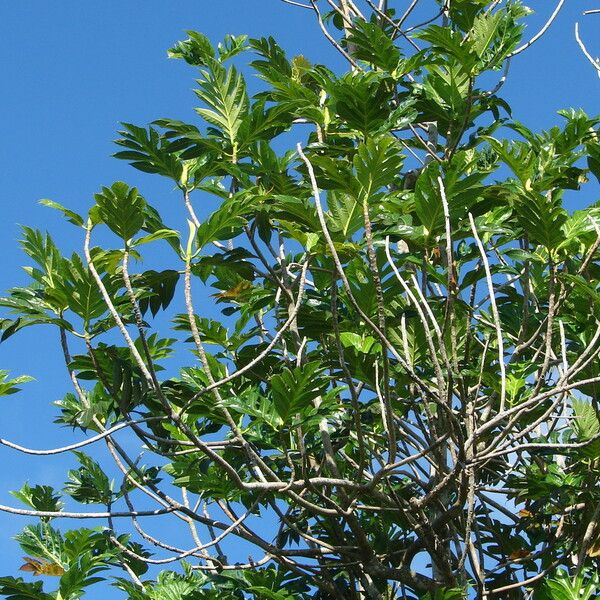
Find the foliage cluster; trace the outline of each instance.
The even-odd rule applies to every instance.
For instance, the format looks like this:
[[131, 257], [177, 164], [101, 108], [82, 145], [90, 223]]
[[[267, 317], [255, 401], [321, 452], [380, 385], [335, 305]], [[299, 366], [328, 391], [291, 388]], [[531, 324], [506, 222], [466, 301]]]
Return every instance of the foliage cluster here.
[[[28, 483], [14, 495], [40, 523], [26, 526], [17, 539], [26, 556], [23, 570], [60, 579], [56, 590], [11, 576], [0, 578], [0, 596], [16, 600], [74, 600], [106, 576], [129, 600], [417, 598], [443, 600], [470, 596], [564, 600], [596, 597], [600, 535], [598, 494], [600, 347], [600, 205], [569, 213], [564, 199], [600, 173], [599, 119], [573, 109], [561, 111], [559, 125], [538, 134], [512, 119], [509, 104], [500, 96], [502, 69], [519, 52], [527, 9], [518, 1], [457, 0], [436, 3], [426, 20], [369, 2], [363, 11], [352, 2], [310, 4], [321, 25], [352, 67], [344, 74], [287, 54], [275, 40], [228, 36], [218, 47], [196, 31], [168, 52], [197, 70], [197, 124], [162, 118], [146, 128], [124, 122], [115, 157], [175, 183], [190, 229], [182, 234], [163, 222], [160, 209], [123, 181], [102, 188], [86, 216], [46, 200], [83, 233], [83, 254], [63, 255], [49, 234], [24, 227], [22, 247], [31, 261], [29, 286], [12, 289], [0, 304], [11, 312], [1, 321], [2, 341], [28, 326], [56, 327], [74, 391], [57, 402], [58, 423], [87, 432], [86, 442], [49, 452], [72, 451], [77, 462], [62, 491]], [[205, 317], [193, 298], [201, 287], [210, 287], [223, 318]], [[160, 244], [172, 267], [166, 270], [147, 269], [142, 261], [149, 244]], [[236, 62], [251, 54], [250, 68], [264, 83], [252, 97]], [[60, 532], [58, 517], [96, 518], [103, 525]], [[207, 193], [220, 198], [219, 208], [199, 219], [195, 206]], [[104, 445], [115, 466], [109, 467], [83, 450], [89, 444]], [[114, 235], [112, 247], [94, 247], [91, 235], [104, 228]], [[22, 381], [1, 372], [0, 395], [15, 392]], [[65, 510], [63, 503], [97, 505], [97, 512]], [[146, 466], [127, 449], [134, 439], [142, 446]], [[173, 324], [168, 332], [156, 325], [162, 312]], [[154, 520], [169, 522], [165, 535], [152, 528]]]

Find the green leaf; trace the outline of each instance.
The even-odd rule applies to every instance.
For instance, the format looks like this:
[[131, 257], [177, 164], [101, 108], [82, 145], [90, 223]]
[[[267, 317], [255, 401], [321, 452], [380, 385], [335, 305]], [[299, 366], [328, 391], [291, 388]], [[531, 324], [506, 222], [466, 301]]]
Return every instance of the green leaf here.
[[64, 542], [63, 537], [59, 530], [52, 527], [47, 522], [43, 522], [36, 525], [27, 525], [15, 538], [23, 551], [30, 556], [47, 560], [51, 563], [65, 567], [67, 564], [67, 558], [64, 551]]
[[[96, 282], [88, 268], [77, 254], [74, 254], [70, 261], [65, 261], [67, 275], [59, 288], [63, 293], [67, 300], [68, 308], [81, 317], [86, 323], [95, 318], [102, 316], [107, 310], [105, 302]], [[108, 275], [102, 277], [103, 282], [108, 289], [112, 291], [114, 287]]]
[[236, 237], [240, 233], [243, 226], [247, 221], [244, 216], [248, 211], [248, 205], [245, 200], [238, 198], [232, 198], [230, 201], [223, 203], [219, 209], [210, 215], [208, 219], [199, 225], [197, 230], [196, 239], [198, 249], [202, 249], [204, 246], [213, 241], [230, 239]]
[[256, 594], [259, 599], [264, 600], [295, 600], [296, 596], [292, 593], [285, 590], [281, 590], [277, 591], [272, 590], [263, 586], [252, 586], [247, 589], [247, 591]]
[[380, 25], [375, 23], [361, 20], [357, 20], [353, 24], [348, 36], [347, 43], [353, 46], [353, 54], [354, 58], [367, 62], [378, 68], [391, 72], [397, 67], [400, 59], [400, 51], [394, 44], [389, 33], [384, 31]]
[[183, 41], [177, 42], [175, 46], [168, 50], [168, 54], [169, 58], [182, 59], [186, 61], [190, 65], [202, 67], [213, 61], [215, 56], [215, 51], [208, 38], [204, 35], [198, 32], [190, 30], [186, 32], [190, 37]]
[[114, 143], [127, 149], [113, 154], [113, 157], [129, 161], [132, 166], [146, 173], [156, 173], [170, 178], [179, 183], [182, 175], [183, 163], [171, 150], [171, 142], [166, 136], [161, 134], [151, 127], [147, 129], [127, 123], [122, 123], [124, 129], [118, 132], [122, 137], [116, 140]]
[[23, 225], [22, 230], [24, 236], [20, 243], [22, 248], [26, 254], [38, 264], [41, 269], [42, 273], [31, 270], [27, 271], [39, 283], [51, 288], [55, 288], [65, 274], [65, 268], [64, 261], [58, 248], [50, 235]]
[[71, 426], [81, 428], [84, 432], [88, 429], [100, 432], [95, 421], [105, 422], [115, 407], [115, 399], [107, 395], [102, 385], [98, 382], [84, 397], [84, 403], [77, 395], [70, 393], [66, 394], [62, 399], [58, 400], [53, 404], [61, 410], [61, 415], [54, 421], [57, 423], [66, 424]]
[[[204, 317], [196, 316], [196, 324], [203, 342], [209, 344], [216, 344], [224, 347], [228, 347], [228, 332], [226, 327], [217, 321]], [[189, 331], [189, 324], [187, 315], [181, 315], [181, 322], [185, 324], [185, 329]]]
[[389, 106], [392, 99], [390, 88], [386, 79], [382, 74], [374, 72], [356, 72], [342, 76], [339, 80], [330, 85], [329, 89], [337, 116], [341, 119], [351, 128], [359, 132], [364, 136], [380, 129], [387, 119], [389, 111]]
[[264, 60], [255, 60], [250, 65], [259, 72], [265, 80], [273, 83], [292, 76], [292, 67], [286, 56], [285, 52], [273, 37], [268, 38], [250, 39], [249, 42], [250, 47], [258, 53]]
[[98, 463], [82, 452], [73, 452], [77, 457], [81, 465], [80, 469], [68, 471], [69, 481], [65, 484], [64, 491], [74, 499], [79, 502], [86, 504], [92, 503], [105, 504], [110, 503], [113, 495], [111, 482]]
[[471, 32], [469, 36], [472, 43], [472, 47], [480, 59], [484, 57], [493, 43], [497, 35], [499, 27], [502, 21], [503, 16], [501, 12], [493, 13], [482, 13], [476, 16]]
[[82, 216], [75, 212], [66, 208], [60, 204], [54, 201], [47, 199], [40, 200], [40, 204], [61, 211], [66, 218], [69, 222], [75, 225], [79, 226], [83, 226], [84, 220]]
[[565, 239], [565, 232], [563, 227], [569, 216], [562, 206], [559, 198], [555, 199], [532, 193], [525, 196], [518, 197], [515, 202], [515, 207], [520, 224], [528, 234], [531, 241], [541, 244], [550, 250], [557, 248]]
[[220, 129], [223, 135], [231, 145], [232, 158], [235, 158], [237, 150], [238, 133], [248, 110], [248, 101], [245, 83], [242, 75], [232, 66], [226, 68], [215, 63], [211, 69], [202, 70], [203, 78], [198, 80], [199, 88], [195, 90], [196, 94], [209, 108], [197, 108], [196, 112], [212, 125]]
[[366, 354], [379, 351], [381, 350], [381, 345], [371, 336], [362, 335], [352, 332], [340, 332], [340, 341], [344, 347], [353, 347], [358, 351]]
[[532, 152], [532, 145], [520, 142], [510, 142], [507, 140], [499, 141], [488, 136], [482, 136], [483, 139], [487, 140], [494, 151], [506, 164], [520, 180], [524, 188], [526, 188], [530, 180], [533, 173], [535, 155]]
[[274, 431], [280, 430], [284, 424], [284, 422], [273, 402], [258, 390], [254, 388], [249, 388], [241, 393], [223, 398], [222, 406], [232, 412], [241, 416], [245, 415], [252, 418], [249, 428], [258, 424], [260, 426], [266, 425]]
[[468, 45], [463, 44], [463, 37], [460, 33], [449, 26], [442, 26], [435, 24], [431, 24], [426, 29], [415, 34], [416, 37], [428, 42], [435, 48], [455, 58], [468, 71], [473, 63], [474, 58]]
[[512, 2], [495, 12], [486, 11], [478, 14], [475, 18], [469, 36], [474, 51], [483, 63], [480, 69], [498, 68], [504, 59], [515, 49], [519, 42], [525, 25], [517, 24], [517, 20], [529, 14], [530, 10], [518, 2]]
[[583, 277], [566, 273], [561, 273], [560, 278], [568, 281], [577, 288], [577, 290], [581, 292], [595, 305], [600, 306], [600, 292]]
[[545, 579], [542, 589], [543, 596], [541, 600], [590, 600], [597, 597], [596, 593], [598, 589], [598, 578], [596, 574], [590, 581], [584, 573], [582, 573], [571, 579], [567, 573], [563, 570], [559, 570], [555, 577]]
[[436, 163], [430, 163], [421, 173], [418, 178], [415, 186], [414, 199], [415, 212], [424, 228], [425, 236], [432, 239], [444, 226], [444, 215], [440, 192], [437, 181], [437, 177], [439, 173], [439, 168]]
[[366, 201], [383, 187], [392, 185], [399, 177], [404, 158], [401, 152], [398, 142], [391, 136], [371, 138], [358, 146], [353, 162], [356, 172], [356, 178], [361, 186], [360, 199]]
[[149, 600], [188, 600], [199, 588], [202, 582], [202, 578], [197, 575], [192, 576], [180, 574], [169, 571], [163, 571], [158, 577], [155, 585], [150, 588], [149, 595]]
[[248, 43], [247, 45], [248, 36], [246, 35], [235, 36], [230, 34], [227, 34], [222, 42], [218, 44], [217, 49], [219, 56], [219, 60], [223, 62], [235, 56], [248, 49]]
[[[443, 128], [447, 124], [453, 123], [458, 115], [465, 115], [469, 93], [470, 76], [461, 67], [451, 63], [442, 67], [435, 64], [429, 66], [427, 75], [423, 83], [423, 93], [425, 101], [422, 108], [430, 117], [438, 120], [438, 127]], [[416, 107], [421, 107], [419, 102]]]
[[587, 144], [586, 147], [588, 154], [587, 162], [589, 170], [593, 173], [600, 183], [600, 143], [596, 141], [592, 141]]
[[288, 418], [310, 407], [315, 399], [324, 394], [328, 383], [327, 379], [321, 376], [321, 369], [318, 362], [311, 362], [302, 367], [291, 369], [286, 368], [279, 374], [273, 376], [270, 382], [273, 399], [278, 414], [285, 423]]
[[158, 240], [167, 240], [171, 239], [178, 240], [179, 238], [179, 234], [177, 231], [169, 229], [160, 229], [146, 236], [136, 239], [132, 244], [132, 246], [137, 246], [149, 243]]
[[[146, 204], [144, 208], [144, 221], [143, 230], [151, 234], [160, 231], [166, 230], [171, 231], [175, 231], [175, 230], [166, 226], [157, 210], [148, 204]], [[174, 249], [178, 256], [180, 251], [180, 244], [178, 239], [173, 236], [168, 236], [164, 238], [170, 246]]]
[[34, 378], [29, 376], [23, 375], [12, 379], [8, 379], [8, 371], [4, 370], [0, 370], [0, 396], [4, 396], [13, 394], [19, 392], [21, 388], [17, 387], [17, 386], [23, 383], [26, 383], [33, 380]]
[[327, 217], [329, 222], [329, 229], [333, 232], [341, 232], [346, 240], [350, 240], [354, 234], [362, 227], [364, 222], [361, 207], [355, 197], [349, 194], [339, 193], [332, 190], [327, 193], [328, 207]]
[[[150, 356], [153, 361], [157, 361], [169, 357], [174, 351], [172, 346], [177, 341], [173, 338], [159, 338], [159, 333], [155, 332], [145, 337], [146, 344], [145, 345], [148, 349]], [[137, 338], [134, 343], [141, 355], [144, 351], [144, 345], [141, 338]]]
[[63, 506], [60, 495], [55, 492], [54, 487], [43, 485], [36, 485], [32, 488], [27, 482], [18, 490], [9, 492], [16, 498], [26, 505], [38, 511], [42, 511], [55, 512], [60, 511]]
[[43, 592], [43, 582], [39, 581], [33, 582], [25, 582], [22, 578], [6, 577], [0, 577], [0, 594], [8, 600], [56, 600], [54, 596]]
[[[596, 411], [592, 404], [583, 400], [577, 399], [573, 399], [572, 406], [575, 418], [573, 421], [573, 428], [576, 433], [578, 442], [583, 442], [591, 439], [600, 434], [600, 421]], [[600, 457], [600, 438], [582, 449], [584, 454], [588, 457], [594, 459]]]
[[179, 280], [179, 272], [170, 269], [159, 272], [152, 270], [146, 271], [134, 279], [137, 288], [141, 288], [145, 290], [141, 295], [139, 299], [139, 306], [143, 315], [150, 309], [152, 315], [156, 316], [160, 310], [166, 310], [170, 304], [174, 297], [177, 284]]
[[100, 218], [112, 231], [126, 242], [132, 238], [144, 225], [144, 213], [145, 201], [135, 188], [130, 188], [125, 182], [116, 182], [109, 188], [103, 187], [101, 192], [94, 195]]

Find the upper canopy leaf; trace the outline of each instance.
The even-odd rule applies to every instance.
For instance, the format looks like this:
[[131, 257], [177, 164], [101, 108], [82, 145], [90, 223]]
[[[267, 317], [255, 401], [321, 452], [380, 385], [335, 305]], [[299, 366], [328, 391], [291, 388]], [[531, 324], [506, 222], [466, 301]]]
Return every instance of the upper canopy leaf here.
[[144, 215], [145, 201], [136, 188], [130, 188], [125, 182], [116, 182], [109, 188], [104, 186], [101, 192], [94, 195], [100, 218], [112, 231], [126, 242], [132, 238], [144, 226]]

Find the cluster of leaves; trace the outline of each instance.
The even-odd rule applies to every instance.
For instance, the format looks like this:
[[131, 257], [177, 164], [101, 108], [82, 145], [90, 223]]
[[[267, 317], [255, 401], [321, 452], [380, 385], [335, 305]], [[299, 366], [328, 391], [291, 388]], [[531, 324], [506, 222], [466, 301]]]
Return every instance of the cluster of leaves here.
[[[21, 578], [9, 577], [0, 578], [0, 593], [13, 600], [25, 599], [36, 600], [54, 600], [77, 599], [84, 595], [85, 589], [103, 580], [101, 574], [117, 564], [126, 564], [130, 570], [140, 576], [147, 571], [147, 565], [142, 561], [132, 560], [116, 548], [108, 533], [100, 528], [91, 529], [83, 528], [71, 530], [63, 534], [46, 521], [42, 521], [39, 525], [29, 525], [15, 538], [26, 555], [21, 571], [31, 572], [35, 576], [53, 576], [60, 577], [57, 591], [51, 594], [43, 592], [43, 582], [28, 583]], [[139, 546], [128, 541], [127, 536], [120, 536], [117, 541], [120, 545], [133, 551], [140, 551]], [[38, 499], [46, 491], [37, 486], [22, 493], [30, 492]]]
[[[527, 9], [516, 1], [502, 5], [486, 0], [454, 0], [448, 9], [410, 34], [426, 46], [417, 52], [399, 31], [394, 11], [335, 23], [344, 31], [340, 46], [356, 66], [342, 75], [299, 56], [289, 59], [275, 40], [229, 36], [217, 47], [196, 31], [168, 52], [197, 69], [198, 125], [162, 118], [146, 128], [124, 123], [115, 157], [176, 184], [190, 226], [187, 238], [165, 224], [158, 209], [123, 181], [101, 189], [86, 217], [46, 200], [85, 235], [84, 255], [63, 256], [49, 235], [24, 227], [22, 247], [32, 262], [29, 286], [12, 289], [0, 304], [14, 314], [0, 322], [3, 341], [24, 327], [43, 324], [58, 328], [74, 391], [58, 402], [59, 423], [95, 433], [116, 460], [119, 486], [97, 461], [79, 449], [64, 491], [71, 501], [131, 516], [131, 528], [119, 536], [112, 517], [103, 529], [60, 532], [49, 523], [64, 507], [52, 488], [27, 485], [14, 495], [40, 515], [40, 525], [27, 527], [17, 539], [26, 554], [24, 571], [60, 577], [59, 590], [48, 594], [40, 583], [7, 577], [0, 580], [0, 595], [17, 600], [73, 600], [109, 569], [113, 584], [131, 600], [397, 598], [454, 599], [495, 590], [504, 597], [579, 598], [595, 595], [599, 548], [597, 467], [600, 454], [598, 323], [593, 310], [600, 302], [600, 205], [569, 213], [563, 198], [600, 173], [599, 119], [573, 109], [560, 112], [561, 125], [539, 134], [512, 120], [508, 104], [482, 83], [503, 66], [520, 41]], [[159, 519], [173, 512], [191, 535], [192, 548], [154, 538], [137, 523], [135, 507], [146, 505], [149, 497]], [[129, 270], [148, 244], [165, 242], [174, 265], [169, 270]], [[143, 468], [109, 431], [127, 427], [154, 463]], [[248, 51], [255, 56], [250, 66], [265, 84], [253, 97], [233, 59]], [[144, 580], [151, 549], [182, 566]], [[214, 213], [198, 217], [192, 201], [203, 193], [222, 199]], [[193, 300], [200, 286], [211, 286], [215, 307], [208, 319]], [[265, 556], [246, 560], [222, 540], [233, 536]], [[309, 124], [305, 146], [281, 154], [275, 150]], [[115, 237], [115, 248], [92, 247], [92, 234], [105, 226]], [[153, 329], [159, 312], [173, 319], [168, 338]], [[23, 379], [8, 381], [1, 372], [0, 393], [12, 393]], [[182, 488], [182, 501], [173, 500], [173, 488]]]

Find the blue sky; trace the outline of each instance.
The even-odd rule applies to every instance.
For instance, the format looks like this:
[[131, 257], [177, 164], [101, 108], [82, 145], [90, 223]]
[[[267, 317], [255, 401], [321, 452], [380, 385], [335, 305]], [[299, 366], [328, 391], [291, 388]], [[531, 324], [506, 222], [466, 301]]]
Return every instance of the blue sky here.
[[[37, 203], [40, 198], [49, 198], [85, 213], [95, 191], [120, 179], [136, 186], [168, 216], [179, 199], [168, 184], [130, 168], [125, 162], [110, 159], [119, 120], [142, 124], [161, 117], [194, 120], [193, 70], [182, 62], [168, 60], [165, 51], [189, 29], [201, 30], [217, 43], [226, 33], [246, 33], [253, 37], [272, 35], [292, 54], [304, 54], [310, 59], [340, 67], [340, 59], [320, 35], [310, 11], [296, 9], [277, 0], [145, 0], [105, 0], [98, 2], [25, 0], [0, 3], [0, 44], [4, 85], [0, 101], [3, 123], [0, 150], [1, 253], [0, 286], [2, 290], [26, 281], [21, 268], [25, 261], [18, 247], [19, 223], [50, 230], [65, 250], [81, 249], [80, 231], [63, 223], [58, 215]], [[578, 18], [592, 54], [600, 55], [600, 15], [580, 17], [582, 10], [599, 7], [594, 0], [569, 0], [550, 32], [523, 55], [514, 60], [508, 82], [502, 94], [513, 107], [514, 116], [534, 130], [557, 123], [556, 109], [578, 106], [593, 114], [600, 106], [600, 80], [578, 50], [572, 31]], [[49, 404], [69, 391], [54, 331], [32, 329], [0, 345], [0, 368], [33, 375], [36, 379], [20, 395], [2, 399], [3, 417], [0, 423], [0, 437], [37, 447], [62, 445], [74, 439], [70, 431], [50, 426], [55, 411]], [[25, 459], [0, 446], [0, 503], [15, 503], [5, 490], [19, 488], [25, 479], [62, 487], [67, 459]], [[13, 573], [20, 562], [21, 550], [9, 539], [26, 521], [0, 515], [0, 553], [3, 575]], [[553, 8], [548, 0], [530, 0], [529, 5], [538, 13], [530, 18], [528, 33], [533, 34]], [[597, 196], [584, 197], [585, 205], [598, 200], [596, 187], [589, 190]]]

